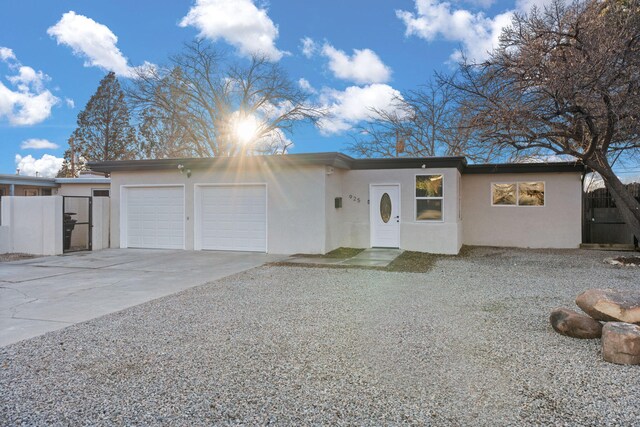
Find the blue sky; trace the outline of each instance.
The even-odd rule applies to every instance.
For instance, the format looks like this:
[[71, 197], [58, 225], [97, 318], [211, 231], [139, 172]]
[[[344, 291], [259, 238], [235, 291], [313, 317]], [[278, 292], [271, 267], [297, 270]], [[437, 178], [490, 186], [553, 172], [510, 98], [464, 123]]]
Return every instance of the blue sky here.
[[282, 65], [292, 79], [309, 89], [313, 101], [326, 106], [332, 113], [322, 132], [311, 126], [303, 126], [290, 137], [294, 144], [290, 152], [344, 151], [349, 140], [349, 130], [369, 117], [371, 107], [385, 108], [393, 95], [424, 83], [434, 71], [450, 69], [461, 49], [476, 57], [482, 57], [495, 42], [502, 26], [507, 24], [513, 10], [526, 10], [533, 4], [543, 4], [544, 0], [501, 1], [497, 0], [339, 0], [310, 1], [288, 0], [170, 0], [86, 1], [0, 0], [0, 173], [14, 173], [17, 166], [24, 175], [51, 175], [57, 169], [78, 115], [107, 71], [114, 70], [124, 83], [135, 66], [166, 63], [168, 55], [179, 52], [183, 44], [197, 37], [208, 38], [227, 47], [241, 60], [252, 53], [261, 52]]

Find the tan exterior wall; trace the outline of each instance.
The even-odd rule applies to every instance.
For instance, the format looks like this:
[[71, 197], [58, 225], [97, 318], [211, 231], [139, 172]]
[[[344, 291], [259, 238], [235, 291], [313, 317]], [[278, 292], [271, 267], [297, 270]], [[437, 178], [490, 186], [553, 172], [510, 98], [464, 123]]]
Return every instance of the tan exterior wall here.
[[[471, 174], [462, 176], [462, 202], [463, 240], [464, 244], [475, 245], [534, 248], [577, 248], [581, 242], [581, 177], [579, 173], [538, 173], [534, 174]], [[524, 181], [545, 181], [545, 206], [491, 206], [491, 183], [523, 182]]]
[[111, 178], [111, 247], [120, 247], [121, 205], [122, 187], [126, 185], [185, 185], [185, 249], [194, 250], [194, 184], [248, 184], [267, 183], [267, 252], [281, 254], [304, 253], [324, 253], [326, 244], [325, 201], [325, 180], [326, 172], [324, 166], [290, 166], [286, 168], [261, 165], [250, 168], [209, 171], [203, 170], [193, 170], [190, 178], [176, 170], [129, 172], [113, 172]]
[[[340, 245], [345, 246], [364, 248], [370, 247], [370, 234], [369, 193], [371, 184], [400, 184], [400, 217], [401, 222], [400, 241], [400, 249], [447, 254], [458, 254], [462, 241], [458, 207], [458, 195], [460, 175], [457, 169], [420, 169], [353, 170], [342, 173], [343, 204], [342, 213], [328, 218], [328, 228], [340, 230], [343, 235]], [[444, 176], [443, 189], [443, 221], [416, 221], [415, 175], [441, 174]]]

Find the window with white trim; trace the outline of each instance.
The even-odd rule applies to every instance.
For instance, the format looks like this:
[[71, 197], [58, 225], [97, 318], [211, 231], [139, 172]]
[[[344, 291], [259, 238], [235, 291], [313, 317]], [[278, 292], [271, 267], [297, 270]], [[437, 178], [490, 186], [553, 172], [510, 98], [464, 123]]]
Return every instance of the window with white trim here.
[[530, 181], [528, 182], [518, 182], [496, 183], [491, 183], [491, 196], [492, 206], [545, 206], [545, 183], [541, 181]]
[[415, 187], [416, 209], [416, 221], [443, 221], [443, 175], [416, 175]]

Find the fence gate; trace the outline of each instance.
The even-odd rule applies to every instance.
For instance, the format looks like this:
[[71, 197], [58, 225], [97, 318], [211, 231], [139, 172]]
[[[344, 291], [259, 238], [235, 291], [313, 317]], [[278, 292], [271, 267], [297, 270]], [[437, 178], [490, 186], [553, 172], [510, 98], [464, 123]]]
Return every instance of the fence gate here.
[[[620, 244], [637, 245], [637, 241], [634, 236], [631, 230], [625, 223], [616, 206], [615, 201], [608, 189], [604, 188], [599, 188], [584, 193], [583, 202], [583, 243], [608, 244]], [[632, 191], [636, 199], [640, 199], [640, 186], [632, 184], [628, 186], [628, 190]]]
[[63, 253], [79, 251], [92, 250], [92, 197], [88, 196], [63, 196], [63, 201], [62, 205], [63, 211]]

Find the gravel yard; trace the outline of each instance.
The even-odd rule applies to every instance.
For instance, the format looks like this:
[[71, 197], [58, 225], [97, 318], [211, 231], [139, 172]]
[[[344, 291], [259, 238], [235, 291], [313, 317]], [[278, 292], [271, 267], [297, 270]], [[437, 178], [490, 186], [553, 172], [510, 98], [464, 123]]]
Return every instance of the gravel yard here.
[[557, 251], [474, 248], [464, 257], [440, 259], [429, 273], [419, 274], [364, 270], [266, 266], [0, 349], [0, 425], [123, 425], [302, 424], [533, 425], [634, 425], [640, 420], [640, 366], [618, 366], [601, 361], [600, 340], [576, 340], [554, 333], [548, 322], [549, 311], [560, 304], [574, 309], [574, 296], [589, 287], [637, 288], [640, 284], [640, 269], [605, 265], [601, 260], [614, 254], [591, 251]]

